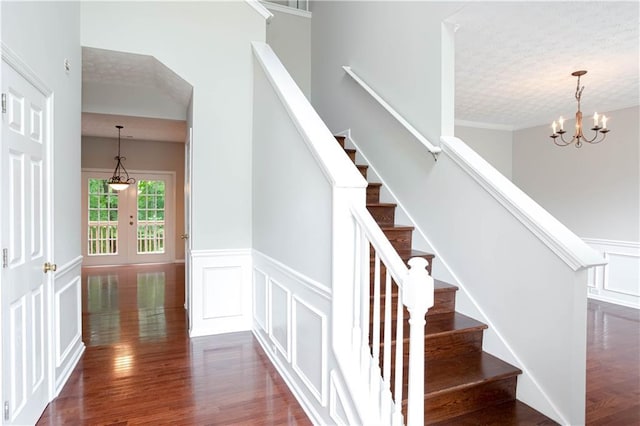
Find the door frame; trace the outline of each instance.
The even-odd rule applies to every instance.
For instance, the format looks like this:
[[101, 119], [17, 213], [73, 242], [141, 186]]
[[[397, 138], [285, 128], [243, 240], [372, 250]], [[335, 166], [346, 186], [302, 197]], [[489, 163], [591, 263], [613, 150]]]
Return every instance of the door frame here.
[[[139, 178], [144, 179], [145, 176], [166, 176], [171, 182], [171, 190], [166, 192], [165, 211], [166, 230], [165, 235], [165, 248], [168, 259], [164, 260], [160, 260], [152, 258], [147, 262], [128, 262], [120, 257], [116, 258], [116, 262], [109, 261], [109, 256], [105, 256], [103, 261], [92, 262], [91, 265], [83, 264], [83, 266], [101, 266], [113, 265], [165, 263], [175, 263], [176, 242], [176, 172], [172, 171], [136, 170], [130, 170], [128, 173], [136, 178], [136, 183]], [[88, 258], [86, 245], [87, 241], [87, 229], [86, 225], [87, 215], [85, 174], [105, 174], [110, 176], [114, 171], [110, 169], [96, 168], [81, 168], [82, 181], [81, 186], [81, 213], [82, 221], [81, 225], [82, 253], [85, 260]]]
[[[55, 119], [54, 121], [55, 111], [54, 92], [25, 61], [0, 39], [0, 61], [5, 63], [12, 68], [46, 98], [45, 104], [48, 112], [44, 125], [47, 133], [43, 139], [44, 149], [44, 163], [43, 179], [45, 179], [42, 209], [46, 228], [43, 243], [44, 257], [55, 264], [54, 241], [54, 202], [55, 196], [54, 173]], [[48, 403], [52, 400], [55, 393], [54, 342], [55, 333], [54, 324], [53, 293], [55, 273], [45, 274], [44, 283], [44, 289], [45, 293], [43, 299], [46, 309], [44, 320], [47, 322], [44, 327], [46, 346], [45, 369], [44, 376]], [[3, 370], [3, 351], [0, 349], [0, 383], [4, 383]], [[4, 342], [3, 325], [2, 320], [4, 313], [0, 311], [0, 342]], [[0, 268], [0, 309], [2, 309], [3, 292], [2, 273]], [[0, 406], [4, 407], [5, 396], [3, 386], [0, 386]], [[2, 174], [3, 152], [0, 147], [0, 175]], [[0, 424], [5, 424], [4, 415], [0, 413]], [[2, 229], [0, 226], [0, 244], [3, 240]]]

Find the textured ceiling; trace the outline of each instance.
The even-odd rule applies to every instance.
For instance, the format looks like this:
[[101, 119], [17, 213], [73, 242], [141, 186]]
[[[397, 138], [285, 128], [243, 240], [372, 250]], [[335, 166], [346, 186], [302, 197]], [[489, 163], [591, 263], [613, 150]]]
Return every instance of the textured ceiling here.
[[115, 115], [91, 113], [82, 113], [82, 136], [90, 136], [112, 138], [117, 138], [117, 132], [116, 125], [120, 125], [124, 126], [121, 133], [123, 139], [147, 140], [165, 142], [173, 142], [184, 143], [186, 139], [186, 121]]
[[[550, 123], [560, 115], [569, 118], [574, 116], [577, 106], [574, 96], [577, 79], [569, 74], [576, 70], [588, 70], [588, 74], [581, 78], [581, 85], [585, 86], [582, 99], [582, 110], [585, 116], [640, 104], [639, 64], [639, 2], [469, 2], [447, 21], [460, 25], [456, 33], [456, 119], [517, 129]], [[615, 116], [609, 124], [615, 128]]]
[[138, 86], [156, 89], [187, 108], [191, 96], [192, 86], [171, 70], [152, 56], [100, 49], [83, 47], [82, 54], [83, 82], [98, 82], [129, 86]]

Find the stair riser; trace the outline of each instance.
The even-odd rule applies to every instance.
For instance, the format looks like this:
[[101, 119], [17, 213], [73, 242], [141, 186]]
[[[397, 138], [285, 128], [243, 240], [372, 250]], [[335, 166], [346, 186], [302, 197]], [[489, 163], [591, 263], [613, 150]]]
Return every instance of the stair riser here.
[[394, 229], [382, 230], [391, 243], [394, 248], [398, 251], [407, 251], [411, 250], [412, 240], [412, 230]]
[[344, 148], [345, 144], [345, 136], [335, 136], [335, 138], [342, 148]]
[[366, 192], [366, 203], [371, 204], [375, 203], [379, 203], [380, 197], [380, 186], [371, 186], [371, 185], [367, 187]]
[[510, 377], [505, 379], [483, 383], [465, 389], [443, 393], [430, 397], [425, 397], [425, 424], [430, 424], [470, 412], [492, 405], [496, 405], [500, 403], [515, 399], [516, 391], [516, 377]]
[[381, 226], [392, 226], [395, 222], [395, 206], [367, 206], [368, 211], [369, 211], [376, 222]]
[[356, 150], [352, 149], [345, 149], [345, 151], [353, 163], [355, 163], [356, 159]]
[[[448, 291], [446, 292], [436, 292], [434, 296], [434, 305], [427, 313], [427, 318], [434, 315], [454, 312], [455, 308], [455, 292]], [[393, 321], [397, 318], [397, 306], [398, 300], [396, 290], [392, 290], [391, 308]], [[380, 310], [380, 317], [382, 321], [384, 318], [384, 312], [386, 300], [386, 297], [384, 293], [384, 288], [381, 287]], [[373, 307], [373, 285], [370, 290], [371, 300], [370, 306]], [[404, 313], [405, 318], [408, 317], [408, 312], [405, 306]]]
[[357, 165], [357, 167], [360, 172], [365, 179], [367, 179], [367, 172], [368, 166], [364, 165]]

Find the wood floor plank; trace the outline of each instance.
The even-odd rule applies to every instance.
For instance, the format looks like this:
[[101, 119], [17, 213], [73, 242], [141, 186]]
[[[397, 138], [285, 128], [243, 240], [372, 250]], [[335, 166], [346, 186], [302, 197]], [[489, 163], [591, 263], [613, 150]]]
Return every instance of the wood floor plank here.
[[196, 424], [219, 425], [235, 424], [268, 425], [309, 425], [308, 418], [250, 332], [235, 333], [188, 339], [184, 303], [184, 265], [166, 265], [89, 268], [83, 269], [83, 340], [88, 348], [59, 396], [45, 410], [37, 425], [110, 425], [153, 424], [192, 425]]

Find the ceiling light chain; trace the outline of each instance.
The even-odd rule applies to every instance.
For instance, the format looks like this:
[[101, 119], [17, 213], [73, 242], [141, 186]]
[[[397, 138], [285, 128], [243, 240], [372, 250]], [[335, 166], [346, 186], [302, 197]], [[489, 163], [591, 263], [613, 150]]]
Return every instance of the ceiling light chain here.
[[596, 111], [593, 116], [594, 126], [590, 129], [595, 132], [593, 138], [588, 139], [584, 136], [583, 131], [581, 105], [581, 97], [585, 86], [580, 87], [580, 77], [586, 74], [587, 70], [580, 70], [572, 73], [571, 75], [577, 77], [577, 84], [575, 96], [578, 105], [578, 109], [576, 113], [576, 118], [575, 133], [573, 137], [570, 141], [566, 141], [563, 136], [566, 132], [564, 129], [564, 120], [562, 116], [559, 118], [558, 122], [554, 121], [552, 125], [553, 134], [550, 136], [556, 145], [561, 146], [565, 146], [575, 143], [575, 148], [580, 148], [583, 141], [592, 144], [600, 143], [606, 138], [606, 134], [610, 131], [607, 127], [607, 122], [608, 118], [605, 115], [599, 116]]
[[109, 187], [117, 191], [124, 190], [131, 184], [135, 183], [135, 179], [130, 177], [122, 162], [127, 157], [122, 157], [120, 153], [121, 137], [121, 130], [124, 126], [118, 125], [114, 126], [118, 129], [118, 155], [114, 158], [117, 162], [113, 175], [107, 182]]

